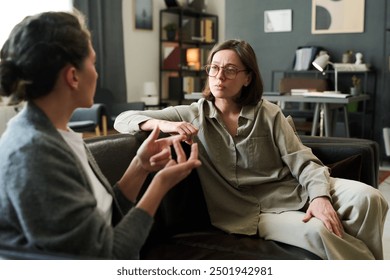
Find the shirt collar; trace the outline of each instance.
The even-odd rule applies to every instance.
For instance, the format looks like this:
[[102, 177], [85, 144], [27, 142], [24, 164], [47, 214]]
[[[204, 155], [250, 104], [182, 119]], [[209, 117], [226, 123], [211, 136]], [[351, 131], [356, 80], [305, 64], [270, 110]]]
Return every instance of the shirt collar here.
[[[240, 117], [253, 121], [255, 118], [255, 113], [261, 105], [262, 103], [262, 101], [261, 100], [257, 106], [243, 106], [240, 113]], [[211, 118], [217, 118], [218, 112], [216, 108], [213, 103], [213, 102], [205, 100], [208, 108], [208, 117]]]

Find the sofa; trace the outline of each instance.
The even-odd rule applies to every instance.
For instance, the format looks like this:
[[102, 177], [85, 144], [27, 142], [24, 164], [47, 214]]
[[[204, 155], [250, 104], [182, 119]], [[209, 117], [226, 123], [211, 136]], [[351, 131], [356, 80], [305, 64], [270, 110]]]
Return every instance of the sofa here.
[[[266, 259], [270, 260], [283, 259], [319, 259], [319, 257], [303, 249], [278, 242], [264, 240], [255, 236], [247, 236], [225, 233], [211, 225], [197, 172], [194, 170], [188, 177], [166, 195], [155, 217], [155, 222], [150, 235], [141, 253], [141, 259], [238, 259]], [[362, 181], [374, 187], [378, 186], [379, 155], [378, 144], [374, 141], [362, 139], [318, 137], [301, 135], [301, 139], [303, 143], [310, 147], [321, 160], [332, 168], [331, 174], [337, 177], [343, 177]], [[139, 146], [146, 137], [146, 133], [139, 133], [134, 135], [124, 134], [87, 139], [87, 144], [94, 155], [98, 164], [111, 183], [116, 182], [122, 175]], [[189, 153], [189, 146], [184, 144], [185, 151]]]
[[[303, 249], [278, 242], [265, 240], [255, 236], [248, 236], [225, 233], [211, 225], [209, 217], [196, 169], [187, 178], [169, 192], [163, 200], [155, 217], [155, 221], [150, 235], [141, 252], [141, 259], [167, 260], [184, 259], [216, 259], [220, 260], [229, 259], [245, 259], [290, 260], [319, 259], [319, 257]], [[333, 175], [339, 177], [360, 180], [374, 187], [378, 186], [379, 155], [378, 144], [372, 140], [344, 138], [331, 138], [308, 136], [300, 136], [303, 143], [311, 148], [316, 155], [326, 164], [331, 166]], [[143, 140], [147, 137], [147, 133], [138, 133], [134, 135], [126, 134], [117, 134], [86, 139], [87, 145], [94, 155], [102, 171], [110, 182], [114, 183], [121, 177]], [[13, 250], [12, 248], [0, 247], [0, 257], [16, 259], [34, 259], [79, 258], [76, 256], [68, 256], [31, 252], [21, 249]], [[152, 173], [148, 178], [143, 190], [146, 188], [153, 175]], [[185, 150], [189, 153], [189, 145], [183, 144]]]

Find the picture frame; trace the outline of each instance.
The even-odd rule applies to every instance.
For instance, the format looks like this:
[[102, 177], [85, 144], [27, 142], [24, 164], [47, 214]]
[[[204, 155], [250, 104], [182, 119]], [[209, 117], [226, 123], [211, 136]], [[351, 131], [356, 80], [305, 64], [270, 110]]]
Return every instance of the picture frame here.
[[312, 18], [311, 33], [314, 34], [346, 33], [364, 33], [365, 11], [365, 0], [340, 0], [336, 1], [328, 0], [312, 0]]
[[281, 10], [272, 10], [264, 11], [264, 32], [266, 33], [277, 32], [291, 32], [292, 30], [292, 10], [290, 9], [285, 9]]
[[135, 29], [137, 30], [153, 30], [153, 0], [134, 0], [134, 7]]

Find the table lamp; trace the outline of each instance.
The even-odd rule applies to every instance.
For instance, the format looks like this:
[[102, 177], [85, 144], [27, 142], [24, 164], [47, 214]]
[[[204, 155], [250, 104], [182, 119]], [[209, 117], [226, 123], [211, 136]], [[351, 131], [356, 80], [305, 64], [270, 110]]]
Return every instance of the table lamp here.
[[336, 68], [333, 62], [329, 61], [329, 55], [327, 54], [321, 54], [323, 55], [319, 55], [312, 63], [313, 66], [318, 70], [322, 72], [324, 72], [327, 65], [329, 64], [333, 66], [335, 75], [335, 90], [330, 92], [339, 93], [340, 93], [338, 90], [338, 77], [337, 66]]
[[159, 100], [156, 86], [155, 82], [151, 81], [147, 82], [145, 82], [143, 88], [144, 93], [143, 91], [144, 96], [140, 98], [142, 99], [141, 100], [145, 102], [145, 105], [157, 105], [159, 102]]
[[186, 52], [186, 55], [187, 65], [191, 68], [189, 69], [200, 70], [200, 49], [198, 48], [188, 48]]

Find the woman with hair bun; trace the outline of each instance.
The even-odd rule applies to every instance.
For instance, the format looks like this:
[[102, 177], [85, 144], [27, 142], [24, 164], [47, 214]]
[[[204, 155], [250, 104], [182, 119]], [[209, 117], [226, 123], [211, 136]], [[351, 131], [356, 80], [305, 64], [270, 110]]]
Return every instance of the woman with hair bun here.
[[[84, 144], [81, 134], [73, 132], [67, 125], [75, 108], [92, 106], [98, 76], [95, 69], [95, 53], [91, 43], [90, 33], [84, 24], [83, 17], [78, 13], [46, 12], [33, 16], [27, 17], [13, 29], [0, 54], [0, 95], [27, 101], [23, 110], [9, 122], [6, 130], [0, 139], [0, 244], [52, 252], [73, 254], [89, 258], [124, 259], [137, 259], [141, 248], [150, 230], [155, 212], [163, 196], [175, 185], [199, 165], [197, 145], [192, 145], [191, 156], [187, 160], [180, 144], [184, 136], [175, 136], [157, 140], [159, 128], [155, 128], [139, 149], [122, 178], [112, 188], [97, 166], [91, 154]], [[136, 203], [136, 199], [148, 173], [158, 171], [142, 198]], [[178, 156], [176, 161], [171, 158], [170, 145]]]

